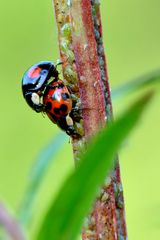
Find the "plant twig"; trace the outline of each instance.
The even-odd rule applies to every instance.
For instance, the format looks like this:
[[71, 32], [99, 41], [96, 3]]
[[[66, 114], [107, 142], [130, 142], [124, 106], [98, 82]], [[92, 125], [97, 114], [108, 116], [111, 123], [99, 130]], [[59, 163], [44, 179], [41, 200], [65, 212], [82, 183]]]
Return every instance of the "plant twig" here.
[[[75, 127], [80, 136], [80, 137], [72, 138], [74, 157], [76, 161], [79, 159], [79, 154], [83, 146], [86, 145], [88, 140], [108, 121], [112, 118], [112, 108], [105, 56], [102, 39], [102, 30], [99, 5], [99, 0], [54, 0], [55, 12], [58, 28], [59, 43], [61, 59], [63, 63], [63, 74], [67, 85], [70, 89], [72, 93], [72, 98], [76, 106], [82, 109], [82, 115], [80, 115], [80, 121], [75, 122]], [[82, 234], [82, 240], [94, 240], [101, 239], [110, 240], [127, 239], [124, 211], [124, 205], [122, 188], [118, 160], [116, 160], [115, 169], [104, 185], [100, 195], [97, 199], [93, 208], [93, 210], [88, 219], [87, 223], [83, 229]], [[100, 157], [97, 161], [101, 161]]]

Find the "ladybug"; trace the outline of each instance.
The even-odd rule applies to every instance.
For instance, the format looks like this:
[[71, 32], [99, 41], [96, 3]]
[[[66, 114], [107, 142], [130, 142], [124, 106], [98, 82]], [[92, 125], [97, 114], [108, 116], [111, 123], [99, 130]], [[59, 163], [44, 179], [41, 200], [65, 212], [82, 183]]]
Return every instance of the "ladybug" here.
[[22, 89], [23, 95], [28, 104], [31, 108], [37, 112], [42, 112], [44, 109], [43, 103], [41, 101], [41, 97], [43, 94], [43, 92], [48, 83], [48, 82], [52, 76], [55, 79], [59, 78], [58, 77], [58, 72], [56, 68], [52, 62], [46, 61], [42, 61], [30, 67], [25, 73], [22, 79]]
[[69, 135], [74, 135], [75, 133], [75, 131], [73, 125], [73, 121], [71, 117], [70, 118], [70, 114], [72, 110], [72, 102], [70, 94], [67, 87], [65, 86], [64, 82], [58, 79], [57, 81], [53, 81], [47, 85], [43, 95], [43, 103], [45, 107], [45, 111], [46, 113], [53, 123], [55, 123], [63, 130]]
[[76, 135], [76, 133], [73, 125], [73, 121], [70, 115], [72, 108], [72, 102], [70, 94], [68, 90], [63, 81], [58, 78], [59, 73], [58, 72], [55, 65], [49, 61], [42, 61], [30, 67], [25, 73], [22, 79], [22, 89], [23, 95], [25, 99], [28, 104], [34, 111], [38, 112], [42, 112], [46, 113], [52, 122], [56, 124], [69, 135]]

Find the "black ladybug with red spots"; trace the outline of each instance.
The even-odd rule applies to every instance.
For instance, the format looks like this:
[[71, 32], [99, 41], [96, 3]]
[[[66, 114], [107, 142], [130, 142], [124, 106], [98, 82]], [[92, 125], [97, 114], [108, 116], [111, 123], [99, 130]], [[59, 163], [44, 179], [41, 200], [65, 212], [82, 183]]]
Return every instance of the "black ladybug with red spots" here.
[[51, 120], [52, 122], [56, 124], [69, 135], [76, 135], [76, 133], [73, 125], [73, 121], [70, 115], [72, 108], [72, 100], [69, 92], [63, 81], [59, 79], [58, 75], [59, 75], [55, 65], [49, 61], [42, 61], [30, 67], [25, 73], [22, 79], [22, 89], [23, 95], [26, 101], [31, 108], [37, 112], [45, 112]]

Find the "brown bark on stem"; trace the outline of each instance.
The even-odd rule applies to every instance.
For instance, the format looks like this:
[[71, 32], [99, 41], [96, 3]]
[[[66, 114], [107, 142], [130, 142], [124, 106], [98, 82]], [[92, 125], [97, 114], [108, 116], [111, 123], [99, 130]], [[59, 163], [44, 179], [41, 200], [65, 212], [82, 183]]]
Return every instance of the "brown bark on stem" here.
[[[105, 56], [102, 39], [102, 30], [100, 14], [99, 3], [97, 0], [54, 0], [55, 12], [57, 22], [61, 61], [63, 62], [63, 73], [64, 79], [72, 94], [72, 98], [76, 105], [78, 107], [82, 109], [82, 115], [78, 117], [82, 120], [74, 123], [76, 129], [80, 136], [72, 138], [73, 151], [75, 160], [77, 161], [82, 148], [87, 144], [88, 139], [92, 137], [104, 124], [112, 118], [112, 108]], [[88, 216], [87, 220], [88, 220], [82, 231], [82, 240], [99, 240], [97, 239], [109, 240], [127, 239], [124, 209], [124, 202], [118, 161], [117, 159], [113, 172], [110, 177], [108, 177], [101, 191], [100, 195], [95, 202], [92, 213]]]
[[[72, 2], [71, 13], [73, 26], [72, 37], [72, 44], [75, 56], [76, 67], [79, 79], [79, 88], [82, 106], [82, 113], [84, 124], [85, 135], [85, 139], [87, 139], [93, 135], [99, 128], [101, 126], [105, 123], [105, 113], [104, 98], [101, 80], [100, 71], [98, 63], [98, 58], [97, 54], [96, 43], [94, 33], [94, 27], [91, 20], [92, 19], [91, 10], [91, 5], [90, 1], [81, 0], [83, 1], [77, 1], [73, 0]], [[84, 26], [84, 22], [87, 27], [86, 30]]]

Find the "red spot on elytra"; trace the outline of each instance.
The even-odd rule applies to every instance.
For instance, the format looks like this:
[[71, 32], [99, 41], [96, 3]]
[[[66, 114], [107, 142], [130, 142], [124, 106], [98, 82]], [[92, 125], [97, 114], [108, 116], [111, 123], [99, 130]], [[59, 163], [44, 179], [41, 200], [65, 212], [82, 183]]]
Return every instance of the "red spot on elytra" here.
[[39, 67], [35, 68], [31, 68], [33, 69], [29, 70], [28, 75], [30, 78], [36, 78], [40, 73], [42, 69]]

